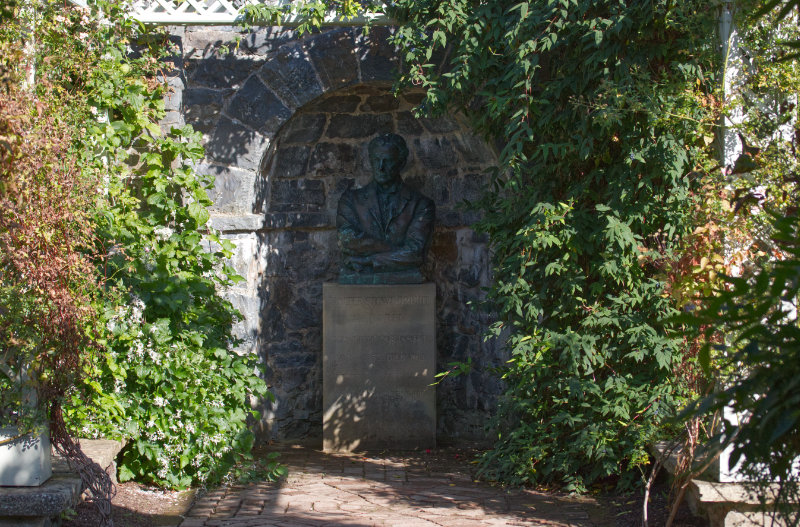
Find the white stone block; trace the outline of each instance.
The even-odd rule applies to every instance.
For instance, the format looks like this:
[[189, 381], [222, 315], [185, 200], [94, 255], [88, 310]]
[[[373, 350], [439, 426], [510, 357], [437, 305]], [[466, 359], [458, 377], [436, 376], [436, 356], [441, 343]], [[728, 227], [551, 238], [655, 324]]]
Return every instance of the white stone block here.
[[52, 474], [51, 449], [47, 430], [39, 434], [28, 434], [18, 437], [18, 429], [14, 427], [0, 428], [0, 443], [4, 443], [0, 448], [0, 486], [39, 486], [48, 480]]

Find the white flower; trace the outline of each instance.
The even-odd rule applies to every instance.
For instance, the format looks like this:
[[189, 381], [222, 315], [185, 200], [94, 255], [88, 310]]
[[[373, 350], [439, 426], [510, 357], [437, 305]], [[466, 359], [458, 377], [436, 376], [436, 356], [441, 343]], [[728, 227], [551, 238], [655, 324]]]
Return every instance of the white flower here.
[[166, 401], [160, 396], [156, 396], [153, 401], [154, 404], [159, 407], [163, 407], [166, 405]]
[[161, 363], [161, 356], [156, 351], [152, 349], [148, 349], [148, 354], [150, 358], [156, 365], [160, 365]]
[[154, 229], [154, 233], [157, 239], [161, 241], [166, 241], [174, 234], [174, 230], [168, 227], [164, 226], [160, 226]]
[[132, 295], [131, 298], [130, 308], [131, 306], [130, 318], [132, 323], [137, 324], [141, 322], [144, 309], [146, 307], [144, 302], [136, 295]]

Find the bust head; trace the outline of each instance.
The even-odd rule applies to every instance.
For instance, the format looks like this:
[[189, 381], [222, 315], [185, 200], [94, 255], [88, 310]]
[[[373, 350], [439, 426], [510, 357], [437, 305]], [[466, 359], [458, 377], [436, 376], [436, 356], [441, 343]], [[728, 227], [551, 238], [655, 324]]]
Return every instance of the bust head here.
[[376, 183], [380, 185], [389, 185], [398, 181], [400, 172], [406, 163], [408, 155], [408, 149], [404, 140], [401, 136], [389, 133], [375, 137], [368, 145], [369, 156], [373, 177]]

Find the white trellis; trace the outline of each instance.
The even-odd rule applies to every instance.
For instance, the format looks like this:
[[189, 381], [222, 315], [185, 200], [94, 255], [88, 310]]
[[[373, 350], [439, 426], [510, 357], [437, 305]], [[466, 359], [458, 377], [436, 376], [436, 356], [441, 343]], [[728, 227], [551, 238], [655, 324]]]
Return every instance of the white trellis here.
[[[250, 2], [246, 0], [134, 0], [131, 5], [131, 15], [140, 22], [151, 25], [233, 25], [241, 20], [240, 9]], [[355, 26], [369, 24], [386, 24], [390, 21], [385, 15], [378, 13], [365, 14], [346, 19], [338, 17], [332, 13], [324, 19], [323, 25], [330, 26], [348, 25]], [[281, 23], [282, 26], [297, 26], [301, 21], [297, 15], [291, 15], [284, 18]], [[267, 0], [258, 3], [273, 5], [287, 5], [292, 2], [276, 2]]]
[[178, 2], [170, 0], [137, 0], [131, 4], [131, 13], [134, 18], [146, 24], [170, 25], [175, 24], [234, 24], [239, 17], [239, 10], [244, 5], [241, 1], [218, 0], [185, 0]]

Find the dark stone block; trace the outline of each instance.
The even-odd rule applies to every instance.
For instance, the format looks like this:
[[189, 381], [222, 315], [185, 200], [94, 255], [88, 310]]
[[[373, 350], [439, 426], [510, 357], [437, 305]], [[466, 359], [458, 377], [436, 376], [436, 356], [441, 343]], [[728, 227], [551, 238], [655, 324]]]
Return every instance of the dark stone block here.
[[301, 368], [310, 369], [316, 364], [317, 354], [313, 352], [305, 351], [303, 346], [299, 342], [291, 341], [292, 346], [292, 350], [277, 350], [273, 347], [270, 351], [270, 356], [271, 362], [274, 368], [281, 370], [288, 368]]
[[[282, 388], [289, 392], [296, 389], [305, 384], [311, 368], [305, 367], [296, 367], [294, 368], [288, 368], [281, 371], [281, 384]], [[288, 401], [287, 407], [290, 403]]]
[[313, 108], [314, 110], [328, 113], [351, 113], [356, 111], [362, 99], [357, 95], [350, 95], [341, 95], [326, 97], [314, 103]]
[[[271, 303], [276, 306], [281, 310], [285, 310], [291, 302], [293, 297], [291, 286], [282, 280], [271, 280], [269, 284], [270, 298]], [[287, 236], [287, 241], [293, 237]]]
[[292, 113], [269, 88], [264, 85], [259, 78], [254, 76], [250, 78], [232, 100], [228, 112], [230, 116], [268, 135], [272, 135], [291, 117]]
[[385, 112], [395, 110], [399, 108], [399, 100], [393, 94], [388, 94], [384, 95], [376, 95], [368, 97], [365, 103], [361, 105], [360, 110], [366, 112]]
[[275, 367], [280, 368], [295, 365], [288, 361], [287, 361], [286, 357], [305, 350], [301, 342], [291, 338], [284, 341], [274, 341], [269, 343], [267, 347], [268, 353], [268, 361]]
[[403, 177], [404, 182], [411, 187], [434, 200], [436, 207], [449, 204], [449, 192], [447, 186], [447, 182], [448, 176], [443, 176], [439, 174], [432, 174], [426, 171], [421, 173], [417, 172], [411, 174], [407, 176]]
[[436, 208], [436, 224], [442, 227], [459, 227], [464, 225], [462, 219], [461, 215], [457, 212], [444, 208]]
[[265, 28], [260, 28], [246, 35], [239, 43], [239, 48], [238, 53], [249, 55], [257, 55], [262, 56], [275, 51], [285, 44], [297, 38], [297, 33], [293, 30], [280, 27], [267, 27]]
[[219, 90], [215, 90], [204, 88], [191, 88], [183, 91], [183, 101], [184, 119], [187, 124], [191, 124], [195, 129], [208, 134], [213, 128], [222, 108], [224, 101], [224, 92]]
[[283, 48], [266, 62], [258, 74], [266, 84], [288, 104], [298, 108], [324, 93], [319, 83], [313, 67], [300, 45], [291, 45]]
[[284, 213], [307, 212], [316, 212], [320, 210], [319, 206], [303, 204], [285, 203], [273, 203], [268, 206], [271, 213]]
[[241, 83], [256, 69], [262, 65], [261, 61], [247, 60], [238, 59], [232, 56], [227, 56], [223, 58], [212, 57], [197, 61], [187, 61], [186, 65], [187, 75], [193, 85], [211, 88], [224, 89], [236, 88]]
[[304, 298], [298, 298], [290, 307], [287, 317], [287, 327], [291, 329], [298, 329], [319, 326], [322, 320], [322, 308], [321, 304], [312, 304]]
[[419, 120], [427, 130], [432, 133], [437, 134], [449, 133], [459, 129], [460, 125], [453, 119], [448, 117], [439, 117], [437, 118], [423, 118]]
[[470, 226], [476, 223], [482, 219], [482, 214], [478, 211], [464, 211], [462, 217], [463, 225]]
[[433, 169], [439, 169], [449, 167], [452, 163], [456, 155], [452, 144], [449, 140], [441, 138], [418, 138], [413, 141], [414, 145], [411, 150], [416, 154], [417, 158], [426, 168]]
[[413, 92], [411, 93], [404, 93], [402, 96], [408, 103], [417, 106], [421, 104], [425, 98], [425, 94], [420, 92]]
[[464, 201], [473, 202], [479, 199], [483, 194], [486, 185], [485, 178], [478, 174], [465, 174], [463, 177], [453, 180], [452, 185], [453, 199], [456, 204]]
[[[280, 181], [275, 181], [272, 186], [271, 199], [271, 204], [312, 205], [323, 205], [325, 202], [325, 191], [323, 182], [319, 180], [315, 180], [301, 179], [302, 180]], [[301, 208], [296, 208], [292, 210], [304, 210]]]
[[307, 41], [306, 48], [314, 64], [316, 70], [324, 86], [329, 90], [335, 90], [358, 82], [358, 67], [352, 30], [348, 29], [337, 29], [314, 37]]
[[278, 149], [275, 158], [275, 163], [274, 176], [277, 178], [295, 178], [303, 175], [306, 171], [306, 167], [310, 153], [310, 147], [306, 146], [283, 146]]
[[221, 116], [210, 140], [206, 145], [206, 152], [209, 158], [222, 164], [233, 165], [246, 170], [254, 170], [258, 167], [262, 153], [266, 145], [265, 137], [249, 129], [240, 122]]
[[454, 140], [456, 148], [461, 155], [463, 162], [474, 164], [490, 164], [495, 161], [495, 157], [485, 143], [478, 138], [472, 135], [464, 135]]
[[314, 172], [319, 175], [338, 174], [351, 174], [356, 170], [357, 162], [357, 151], [355, 147], [351, 145], [334, 143], [318, 143], [315, 147], [311, 155], [309, 163], [309, 172]]
[[327, 136], [331, 138], [369, 138], [379, 133], [385, 133], [392, 132], [393, 126], [392, 116], [389, 114], [372, 114], [358, 115], [336, 114], [331, 117], [331, 121], [328, 127]]
[[[285, 423], [281, 423], [279, 426], [280, 437], [288, 439], [296, 439], [312, 437], [316, 433], [312, 429], [312, 423], [307, 421], [299, 421], [294, 418], [294, 413], [291, 414], [292, 420]], [[319, 423], [313, 423], [313, 426], [319, 427]]]
[[303, 344], [307, 349], [314, 350], [322, 350], [322, 333], [321, 328], [310, 328], [306, 333], [303, 339]]
[[333, 227], [333, 222], [327, 213], [319, 212], [301, 212], [291, 213], [281, 212], [275, 213], [267, 214], [265, 221], [265, 228], [270, 229], [310, 228]]
[[285, 336], [285, 326], [282, 315], [279, 308], [273, 304], [266, 311], [263, 321], [263, 328], [271, 341], [279, 341]]
[[336, 180], [335, 190], [337, 194], [340, 194], [351, 188], [355, 183], [355, 178], [350, 178], [344, 177], [346, 178], [340, 178]]
[[216, 58], [223, 58], [220, 49], [224, 46], [231, 50], [236, 48], [235, 38], [239, 36], [239, 32], [231, 26], [216, 26], [212, 28], [208, 27], [187, 27], [181, 40], [184, 51], [193, 57]]
[[399, 72], [399, 62], [397, 49], [387, 41], [394, 30], [387, 27], [372, 27], [368, 34], [359, 36], [359, 56], [362, 82], [381, 81], [394, 81]]
[[415, 118], [411, 112], [400, 112], [396, 114], [397, 124], [397, 132], [402, 135], [415, 136], [422, 134], [424, 130], [419, 120]]
[[309, 233], [300, 231], [292, 233], [292, 247], [294, 247], [302, 242], [307, 242], [309, 239]]
[[446, 230], [448, 231], [438, 231], [434, 233], [430, 249], [432, 255], [435, 261], [445, 263], [449, 265], [454, 265], [458, 258], [458, 249], [456, 235], [454, 231]]
[[385, 86], [373, 85], [362, 85], [355, 86], [352, 91], [357, 94], [362, 95], [366, 95], [370, 96], [377, 95], [382, 95], [386, 94], [390, 87], [389, 85]]
[[481, 276], [481, 270], [475, 267], [469, 267], [471, 268], [461, 269], [458, 274], [458, 281], [462, 283], [468, 287], [474, 287], [479, 285]]
[[301, 113], [295, 115], [286, 125], [283, 140], [288, 143], [313, 143], [319, 140], [321, 136], [326, 123], [326, 116], [323, 114], [317, 114]]

